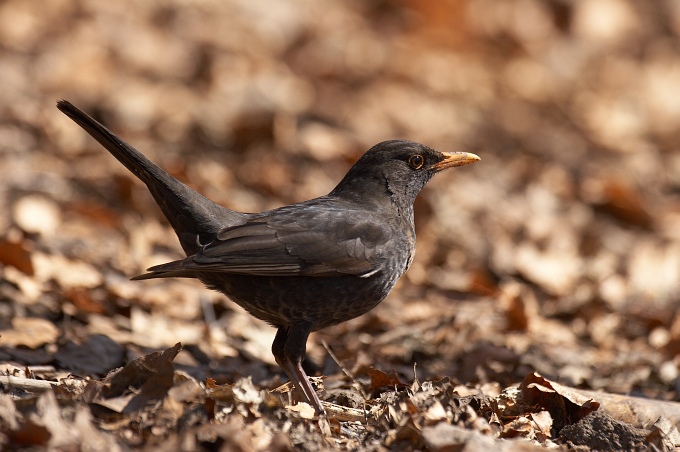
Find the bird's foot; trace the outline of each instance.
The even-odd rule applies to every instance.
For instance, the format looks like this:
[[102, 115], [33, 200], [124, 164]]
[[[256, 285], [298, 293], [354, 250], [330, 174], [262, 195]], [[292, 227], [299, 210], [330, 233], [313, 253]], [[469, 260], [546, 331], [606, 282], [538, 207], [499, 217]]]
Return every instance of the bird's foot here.
[[296, 363], [288, 361], [285, 368], [286, 372], [294, 383], [295, 387], [302, 397], [302, 401], [308, 403], [315, 411], [317, 415], [327, 415], [318, 396], [302, 367], [300, 362]]

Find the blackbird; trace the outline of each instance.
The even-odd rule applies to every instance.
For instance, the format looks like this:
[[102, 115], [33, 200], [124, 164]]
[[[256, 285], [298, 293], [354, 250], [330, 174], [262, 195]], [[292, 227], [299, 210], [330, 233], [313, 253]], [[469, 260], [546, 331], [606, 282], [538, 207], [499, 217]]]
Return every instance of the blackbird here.
[[441, 170], [479, 161], [478, 155], [461, 152], [440, 152], [415, 142], [396, 140], [379, 143], [366, 152], [328, 195], [259, 213], [239, 213], [214, 203], [171, 176], [98, 122], [65, 100], [60, 100], [56, 106], [85, 130], [146, 185], [178, 237], [187, 258], [148, 268], [148, 273], [132, 278], [136, 280], [173, 277], [197, 278], [210, 288], [223, 293], [251, 314], [278, 329], [271, 349], [276, 361], [289, 377], [302, 397], [321, 415], [324, 410], [301, 365], [305, 355], [307, 338], [311, 332], [352, 319], [369, 311], [382, 301], [411, 263], [415, 250], [415, 238], [413, 205], [415, 198], [433, 175]]

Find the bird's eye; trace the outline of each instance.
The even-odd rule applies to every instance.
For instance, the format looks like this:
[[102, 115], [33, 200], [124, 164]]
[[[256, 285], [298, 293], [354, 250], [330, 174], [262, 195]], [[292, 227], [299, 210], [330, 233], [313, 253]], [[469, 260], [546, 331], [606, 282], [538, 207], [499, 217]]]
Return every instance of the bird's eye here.
[[413, 154], [415, 155], [410, 156], [408, 160], [409, 165], [414, 169], [420, 169], [424, 164], [424, 159], [422, 155], [418, 154]]

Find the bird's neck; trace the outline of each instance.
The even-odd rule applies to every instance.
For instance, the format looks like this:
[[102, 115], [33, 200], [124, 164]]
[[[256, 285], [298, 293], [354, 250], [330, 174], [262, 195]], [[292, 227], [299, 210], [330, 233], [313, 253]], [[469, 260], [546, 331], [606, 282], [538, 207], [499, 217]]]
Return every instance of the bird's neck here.
[[418, 194], [423, 187], [417, 187], [412, 184], [405, 184], [399, 183], [391, 184], [388, 178], [386, 181], [385, 188], [387, 194], [392, 204], [400, 214], [398, 215], [409, 219], [413, 222], [414, 213], [413, 212], [413, 205]]
[[404, 191], [403, 184], [390, 184], [389, 179], [381, 177], [371, 180], [364, 179], [360, 180], [346, 180], [339, 184], [328, 196], [351, 200], [370, 209], [377, 211], [381, 211], [388, 210], [392, 216], [399, 216], [413, 221], [413, 203], [417, 194], [409, 190]]

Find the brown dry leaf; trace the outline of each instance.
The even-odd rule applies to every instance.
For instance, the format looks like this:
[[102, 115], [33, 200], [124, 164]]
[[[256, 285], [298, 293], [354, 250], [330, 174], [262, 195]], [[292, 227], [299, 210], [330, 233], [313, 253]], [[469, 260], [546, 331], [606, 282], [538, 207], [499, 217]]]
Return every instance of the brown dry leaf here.
[[[653, 424], [652, 431], [649, 436], [648, 434], [647, 440], [656, 444], [664, 441], [676, 448], [680, 447], [680, 431], [678, 426], [674, 424], [666, 418], [662, 416]], [[662, 451], [662, 446], [658, 448]]]
[[435, 401], [427, 410], [424, 414], [425, 420], [430, 424], [434, 424], [439, 421], [446, 420], [448, 416], [446, 411], [439, 400], [435, 400]]
[[595, 206], [602, 211], [611, 215], [625, 223], [645, 228], [650, 228], [653, 223], [653, 217], [650, 212], [649, 205], [649, 201], [645, 199], [640, 191], [620, 178], [615, 179], [610, 179], [586, 186], [595, 192], [588, 193], [588, 194]]
[[25, 240], [18, 241], [14, 241], [4, 238], [0, 239], [0, 262], [4, 265], [11, 265], [25, 274], [31, 276], [34, 274], [34, 270], [31, 258], [29, 247]]
[[[89, 429], [109, 429], [121, 449], [363, 450], [394, 449], [530, 450], [540, 447], [521, 438], [494, 440], [503, 425], [519, 417], [516, 434], [532, 435], [545, 447], [557, 447], [546, 438], [550, 416], [553, 432], [583, 403], [569, 396], [569, 390], [602, 403], [597, 413], [619, 406], [631, 417], [619, 420], [650, 425], [662, 415], [674, 424], [679, 415], [677, 386], [680, 321], [676, 321], [680, 279], [680, 155], [678, 149], [680, 98], [680, 9], [673, 2], [455, 1], [324, 2], [322, 15], [314, 2], [101, 2], [8, 0], [0, 3], [0, 78], [6, 108], [0, 109], [0, 231], [9, 248], [0, 246], [0, 314], [9, 336], [13, 317], [56, 319], [58, 329], [75, 342], [97, 332], [115, 340], [129, 357], [148, 345], [160, 350], [179, 342], [195, 344], [181, 362], [197, 378], [232, 382], [250, 374], [256, 383], [236, 400], [232, 386], [212, 386], [213, 398], [204, 396], [202, 387], [176, 372], [168, 395], [132, 414], [114, 413], [90, 401], [104, 383], [91, 379], [86, 392], [72, 378], [56, 389], [63, 426], [79, 437], [65, 448], [114, 449]], [[468, 150], [482, 155], [479, 165], [438, 175], [414, 206], [419, 247], [412, 267], [386, 301], [369, 314], [310, 337], [307, 354], [326, 376], [334, 402], [365, 407], [356, 384], [369, 386], [368, 366], [390, 369], [366, 423], [361, 409], [352, 420], [333, 425], [334, 439], [328, 443], [316, 424], [282, 408], [289, 394], [272, 396], [260, 390], [278, 385], [270, 350], [273, 331], [224, 299], [186, 282], [123, 282], [145, 266], [180, 257], [181, 249], [144, 185], [47, 101], [64, 96], [75, 103], [180, 179], [221, 204], [255, 212], [328, 193], [363, 150], [384, 139], [404, 137], [444, 150]], [[34, 350], [21, 345], [0, 347], [4, 378], [62, 382], [69, 360], [86, 369], [88, 355], [100, 372], [110, 365], [92, 349], [54, 341]], [[0, 436], [3, 448], [50, 448], [51, 432], [34, 418], [36, 397], [12, 390], [18, 400]], [[525, 391], [540, 401], [529, 407], [507, 390], [494, 409], [460, 395], [495, 394], [534, 371], [597, 390], [593, 394], [534, 379]], [[351, 385], [316, 344], [318, 336], [332, 338], [338, 358], [356, 371]], [[121, 413], [149, 381], [169, 385], [150, 376], [108, 402]], [[404, 375], [412, 375], [416, 361], [421, 389], [397, 390]], [[499, 294], [497, 283], [516, 278], [527, 292]], [[476, 386], [441, 389], [433, 379], [445, 375]], [[673, 433], [662, 428], [647, 433], [646, 445], [673, 450], [657, 440]], [[603, 397], [634, 390], [651, 398]], [[12, 442], [21, 431], [28, 446]], [[96, 425], [82, 414], [96, 414]]]
[[87, 337], [79, 343], [69, 341], [59, 347], [55, 355], [55, 358], [62, 368], [71, 370], [86, 375], [104, 375], [113, 369], [123, 365], [125, 354], [124, 348], [116, 342], [103, 335], [96, 334]]
[[212, 378], [206, 378], [206, 394], [210, 400], [218, 400], [224, 402], [233, 403], [235, 399], [234, 386], [230, 384], [218, 385], [216, 383]]
[[499, 289], [498, 284], [496, 283], [485, 269], [478, 268], [471, 271], [469, 276], [468, 291], [474, 294], [482, 296], [493, 296], [497, 294]]
[[76, 433], [70, 427], [67, 422], [62, 416], [62, 412], [53, 391], [47, 391], [39, 397], [36, 406], [38, 412], [30, 416], [35, 423], [44, 426], [50, 435], [48, 446], [56, 449], [72, 447], [79, 442]]
[[536, 435], [535, 433], [536, 429], [530, 418], [526, 416], [519, 416], [504, 426], [501, 435], [504, 438], [509, 438], [522, 437], [528, 439], [534, 439]]
[[74, 415], [70, 410], [65, 412], [52, 391], [47, 391], [37, 399], [36, 412], [32, 413], [24, 420], [20, 420], [19, 425], [14, 426], [4, 432], [11, 440], [14, 446], [41, 446], [53, 450], [97, 450], [118, 451], [122, 450], [115, 437], [105, 433], [98, 429], [93, 422], [88, 407], [81, 405], [76, 407]]
[[532, 420], [538, 428], [539, 431], [546, 437], [550, 437], [553, 423], [552, 417], [548, 411], [541, 411], [536, 413], [531, 413], [530, 416]]
[[312, 406], [305, 402], [300, 402], [295, 405], [289, 405], [285, 407], [288, 411], [297, 413], [301, 418], [310, 420], [315, 418], [316, 414], [315, 410]]
[[93, 299], [90, 293], [87, 289], [80, 287], [71, 287], [64, 290], [65, 297], [69, 299], [79, 311], [86, 313], [102, 314], [106, 312], [105, 306]]
[[17, 428], [3, 431], [13, 443], [22, 445], [46, 447], [51, 438], [51, 434], [48, 429], [44, 426], [35, 422], [33, 419], [29, 418], [22, 421]]
[[0, 418], [3, 431], [11, 430], [16, 431], [19, 427], [19, 422], [23, 420], [17, 409], [17, 408], [11, 396], [4, 395], [0, 395]]
[[66, 208], [83, 216], [97, 224], [106, 227], [117, 227], [120, 225], [121, 219], [117, 212], [110, 210], [108, 206], [97, 203], [79, 202], [75, 202], [66, 206]]
[[171, 399], [177, 402], [181, 402], [194, 401], [202, 399], [206, 392], [204, 387], [199, 382], [189, 375], [181, 371], [175, 371], [175, 385], [169, 390], [168, 395]]
[[506, 313], [507, 329], [511, 331], [527, 331], [529, 327], [530, 317], [525, 301], [525, 297], [529, 296], [528, 291], [523, 285], [515, 282], [502, 285], [501, 292], [501, 301]]
[[55, 393], [58, 397], [73, 398], [79, 398], [84, 396], [84, 393], [90, 380], [89, 378], [84, 378], [70, 373], [67, 377], [59, 379], [59, 383], [55, 388]]
[[493, 450], [498, 450], [499, 446], [492, 438], [482, 435], [478, 432], [442, 422], [434, 426], [422, 428], [422, 438], [428, 450], [442, 452], [456, 450], [468, 450], [472, 451]]
[[569, 388], [560, 386], [557, 390], [552, 382], [534, 372], [527, 375], [520, 385], [521, 394], [523, 403], [529, 406], [542, 408], [550, 413], [554, 422], [557, 431], [566, 425], [574, 424], [587, 415], [600, 407], [600, 403], [569, 390]]
[[576, 250], [562, 250], [558, 249], [546, 250], [541, 250], [532, 243], [524, 243], [517, 247], [515, 259], [515, 264], [520, 273], [528, 279], [540, 286], [546, 291], [551, 294], [563, 296], [573, 291], [578, 279], [581, 275], [584, 266], [580, 256], [575, 253]]
[[43, 283], [32, 276], [24, 273], [12, 266], [5, 266], [2, 270], [2, 276], [4, 280], [18, 287], [20, 292], [12, 297], [16, 303], [34, 304], [39, 303], [45, 289]]
[[52, 255], [38, 252], [32, 254], [36, 277], [40, 281], [44, 281], [54, 280], [63, 288], [79, 287], [92, 288], [101, 285], [103, 281], [102, 273], [93, 266], [83, 261], [77, 261], [69, 259], [61, 255]]
[[204, 407], [209, 418], [209, 419], [214, 420], [216, 412], [216, 400], [219, 398], [230, 402], [233, 401], [233, 391], [231, 390], [231, 386], [227, 385], [222, 386], [226, 389], [224, 392], [220, 391], [221, 387], [216, 384], [215, 380], [211, 378], [207, 378], [205, 383], [207, 396], [204, 401]]
[[4, 346], [13, 347], [22, 346], [35, 349], [46, 344], [51, 344], [55, 343], [59, 335], [59, 331], [53, 322], [45, 319], [33, 317], [16, 317], [12, 319], [12, 329], [0, 331], [0, 346]]
[[78, 434], [81, 448], [86, 449], [102, 451], [104, 450], [114, 452], [125, 450], [117, 441], [116, 437], [112, 434], [108, 434], [99, 429], [97, 424], [93, 422], [91, 412], [86, 406], [78, 406], [74, 418], [72, 428], [76, 430]]
[[389, 447], [396, 448], [400, 446], [410, 449], [418, 448], [422, 443], [422, 436], [420, 428], [415, 423], [412, 417], [408, 416], [405, 416], [397, 422], [396, 428], [390, 431], [386, 439], [385, 444]]
[[201, 342], [205, 332], [205, 325], [201, 322], [168, 317], [156, 312], [148, 313], [137, 307], [133, 306], [130, 315], [130, 325], [135, 338], [135, 343], [141, 346], [152, 348], [160, 348], [177, 341], [189, 344], [197, 344]]
[[680, 243], [669, 243], [655, 238], [638, 241], [631, 251], [627, 266], [629, 295], [639, 297], [640, 309], [644, 312], [667, 308], [674, 309], [679, 292], [678, 283], [680, 276]]
[[29, 233], [36, 233], [48, 236], [53, 235], [61, 222], [61, 211], [58, 205], [53, 201], [40, 195], [31, 195], [20, 198], [13, 206], [13, 218], [17, 225], [23, 230]]
[[400, 381], [394, 369], [388, 374], [372, 367], [368, 369], [368, 374], [371, 380], [369, 391], [373, 393], [378, 393], [385, 390], [398, 388], [398, 390], [402, 390], [408, 387], [408, 385]]
[[35, 366], [46, 365], [52, 363], [54, 359], [52, 353], [49, 352], [49, 347], [43, 347], [35, 349], [31, 349], [20, 347], [3, 347], [1, 350], [14, 360], [30, 366]]
[[93, 403], [100, 405], [121, 413], [130, 413], [141, 409], [148, 405], [157, 403], [163, 399], [173, 385], [174, 369], [172, 361], [182, 348], [179, 342], [173, 347], [160, 352], [156, 352], [137, 359], [128, 364], [123, 368], [108, 375], [102, 383], [97, 385]]
[[254, 386], [251, 377], [245, 377], [247, 378], [242, 378], [235, 382], [232, 388], [235, 399], [242, 403], [253, 405], [257, 405], [263, 402], [264, 398], [262, 394], [262, 391]]

